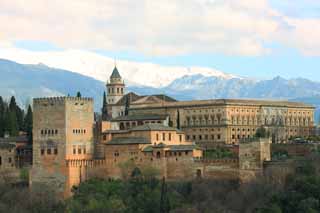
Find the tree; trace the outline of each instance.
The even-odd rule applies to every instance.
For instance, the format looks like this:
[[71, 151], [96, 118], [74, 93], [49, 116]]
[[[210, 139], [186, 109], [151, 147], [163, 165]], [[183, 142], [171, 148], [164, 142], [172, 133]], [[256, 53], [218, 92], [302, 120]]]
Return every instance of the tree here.
[[267, 130], [263, 127], [261, 127], [257, 129], [255, 136], [258, 138], [264, 138], [269, 136], [269, 134]]
[[163, 177], [162, 185], [161, 189], [161, 193], [160, 208], [160, 213], [169, 213], [170, 211], [170, 206], [167, 190], [167, 186], [165, 181], [165, 177]]
[[4, 115], [6, 107], [6, 103], [3, 100], [1, 96], [0, 97], [0, 137], [3, 137], [4, 135], [4, 128], [5, 126]]
[[78, 91], [76, 97], [81, 98], [82, 97], [80, 91]]
[[129, 113], [129, 111], [130, 103], [129, 96], [127, 94], [125, 102], [125, 112], [124, 113], [126, 117]]
[[177, 111], [177, 122], [176, 120], [177, 124], [177, 129], [180, 129], [180, 113], [178, 109]]
[[104, 91], [103, 95], [103, 99], [102, 112], [102, 120], [104, 121], [108, 120], [108, 107], [106, 98], [106, 94]]
[[24, 119], [24, 128], [26, 129], [24, 129], [27, 133], [28, 139], [30, 144], [31, 142], [32, 144], [32, 128], [33, 124], [32, 111], [30, 104], [28, 107], [27, 113]]

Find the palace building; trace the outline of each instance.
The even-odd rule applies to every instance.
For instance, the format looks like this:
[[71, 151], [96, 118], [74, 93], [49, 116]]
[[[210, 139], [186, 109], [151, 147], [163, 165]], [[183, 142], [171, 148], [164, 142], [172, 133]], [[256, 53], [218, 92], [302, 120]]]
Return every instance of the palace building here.
[[[102, 108], [102, 119], [94, 120], [93, 98], [67, 97], [37, 98], [33, 100], [33, 165], [30, 174], [30, 186], [40, 186], [47, 183], [65, 197], [70, 196], [72, 186], [76, 185], [92, 177], [113, 178], [122, 178], [129, 175], [134, 170], [152, 167], [157, 170], [159, 176], [172, 180], [200, 178], [247, 179], [263, 172], [263, 163], [270, 160], [270, 143], [285, 142], [292, 136], [307, 136], [311, 134], [314, 123], [314, 108], [306, 104], [282, 101], [219, 99], [215, 100], [178, 101], [163, 94], [147, 95], [141, 96], [131, 92], [126, 94], [124, 82], [117, 68], [115, 67], [106, 85], [107, 95], [105, 104]], [[203, 153], [207, 149], [217, 146], [233, 147], [237, 156], [230, 159], [205, 159]], [[270, 138], [262, 139], [255, 139], [256, 130], [261, 127], [265, 127], [270, 134]]]
[[[205, 100], [179, 101], [164, 95], [156, 95], [140, 96], [132, 92], [125, 95], [117, 95], [117, 102], [107, 103], [108, 115], [111, 121], [118, 122], [121, 129], [129, 128], [142, 123], [141, 119], [154, 118], [153, 122], [164, 122], [164, 118], [167, 118], [167, 124], [185, 131], [187, 139], [194, 141], [198, 144], [205, 146], [210, 146], [220, 144], [238, 144], [241, 140], [254, 137], [258, 128], [265, 127], [270, 133], [273, 142], [286, 142], [290, 137], [299, 136], [309, 136], [312, 132], [314, 128], [314, 107], [306, 104], [286, 101], [262, 100], [227, 99]], [[123, 82], [118, 70], [115, 68], [110, 78], [110, 83], [107, 84], [108, 92], [108, 99], [114, 99], [113, 91], [122, 91], [124, 84], [118, 89], [119, 82]], [[128, 115], [124, 117], [126, 104], [128, 109]], [[135, 118], [140, 117], [140, 122]]]

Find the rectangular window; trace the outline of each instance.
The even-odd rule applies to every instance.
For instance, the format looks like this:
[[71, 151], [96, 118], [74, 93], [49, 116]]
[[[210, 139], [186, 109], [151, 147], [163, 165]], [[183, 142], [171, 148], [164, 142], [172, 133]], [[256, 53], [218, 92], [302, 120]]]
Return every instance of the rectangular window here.
[[169, 133], [169, 141], [171, 141], [171, 133]]
[[107, 139], [106, 135], [103, 135], [103, 140], [106, 140]]
[[157, 132], [156, 137], [157, 142], [159, 139], [159, 134]]
[[56, 147], [54, 150], [54, 154], [57, 155], [58, 153], [58, 149]]
[[49, 149], [51, 148], [47, 149], [47, 154], [50, 155], [51, 155], [51, 149]]
[[182, 139], [182, 135], [179, 135], [179, 140], [181, 143]]
[[86, 146], [84, 144], [83, 149], [83, 154], [86, 154]]
[[8, 160], [9, 163], [13, 162], [12, 161], [11, 157], [9, 157]]
[[41, 149], [41, 155], [44, 155], [45, 152], [44, 149]]
[[73, 146], [73, 154], [76, 154], [76, 146]]
[[78, 148], [78, 154], [81, 154], [81, 148]]
[[165, 141], [165, 133], [163, 133], [162, 136], [163, 141]]
[[56, 128], [55, 133], [56, 134], [58, 134], [58, 130]]
[[221, 135], [219, 133], [217, 136], [218, 140], [222, 139], [221, 138]]

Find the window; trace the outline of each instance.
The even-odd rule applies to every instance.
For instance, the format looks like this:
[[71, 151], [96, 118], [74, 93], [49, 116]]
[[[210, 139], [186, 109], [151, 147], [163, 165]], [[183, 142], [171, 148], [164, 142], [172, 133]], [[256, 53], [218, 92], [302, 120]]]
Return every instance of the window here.
[[117, 93], [119, 93], [120, 92], [118, 87], [117, 89]]
[[182, 139], [182, 135], [179, 135], [179, 140], [181, 143]]
[[44, 155], [44, 151], [45, 153], [44, 149], [41, 149], [41, 155]]
[[235, 135], [232, 135], [232, 139], [235, 139]]
[[86, 146], [84, 144], [83, 149], [83, 154], [86, 154]]
[[222, 139], [221, 138], [221, 135], [219, 133], [217, 136], [218, 140]]
[[86, 129], [83, 130], [84, 134], [86, 133]]
[[57, 155], [58, 153], [58, 149], [56, 147], [54, 150], [54, 154]]
[[8, 160], [9, 163], [13, 162], [12, 161], [11, 157], [9, 157]]
[[81, 154], [81, 150], [82, 151], [80, 147], [78, 149], [78, 154]]
[[41, 135], [45, 134], [44, 133], [43, 129], [42, 131], [41, 129]]
[[202, 140], [202, 135], [199, 135], [199, 140]]
[[49, 149], [51, 148], [47, 149], [47, 154], [50, 155], [51, 155], [51, 149]]
[[169, 133], [169, 141], [171, 141], [171, 133]]
[[159, 134], [157, 132], [156, 137], [157, 142], [159, 139]]
[[2, 157], [0, 155], [0, 165], [2, 165]]
[[76, 146], [73, 146], [73, 154], [76, 154]]
[[163, 141], [165, 141], [165, 133], [163, 133], [162, 136]]
[[58, 134], [58, 130], [56, 128], [55, 133], [56, 134]]
[[107, 136], [105, 135], [103, 135], [103, 140], [106, 140], [107, 138]]

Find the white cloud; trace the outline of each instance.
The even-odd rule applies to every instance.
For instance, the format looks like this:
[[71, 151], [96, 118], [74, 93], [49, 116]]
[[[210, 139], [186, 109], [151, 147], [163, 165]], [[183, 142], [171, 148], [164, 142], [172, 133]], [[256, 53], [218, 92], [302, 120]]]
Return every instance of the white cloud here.
[[[273, 9], [266, 0], [192, 0], [188, 1], [182, 0], [139, 0], [135, 1], [129, 0], [57, 0], [53, 1], [31, 0], [26, 1], [22, 0], [0, 0], [0, 38], [13, 42], [19, 40], [42, 40], [50, 42], [64, 48], [97, 49], [104, 49], [116, 51], [134, 51], [146, 54], [150, 56], [157, 55], [177, 55], [193, 53], [217, 53], [255, 56], [268, 53], [270, 50], [263, 45], [269, 42], [280, 42], [299, 49], [305, 54], [320, 55], [320, 43], [318, 30], [313, 31], [313, 26], [320, 26], [320, 19], [295, 19], [288, 17]], [[312, 37], [308, 31], [312, 31]]]

